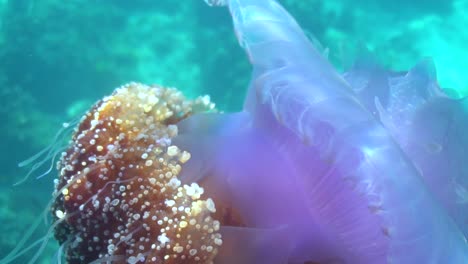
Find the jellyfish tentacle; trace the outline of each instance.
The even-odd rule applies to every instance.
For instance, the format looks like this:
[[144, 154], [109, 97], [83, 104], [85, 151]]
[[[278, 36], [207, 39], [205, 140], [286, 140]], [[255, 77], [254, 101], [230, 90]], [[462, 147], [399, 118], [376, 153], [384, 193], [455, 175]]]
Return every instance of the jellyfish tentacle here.
[[345, 74], [345, 78], [349, 81], [361, 102], [379, 119], [405, 153], [417, 167], [424, 181], [434, 195], [438, 199], [466, 236], [468, 235], [468, 203], [463, 202], [464, 192], [468, 187], [468, 171], [464, 165], [465, 151], [468, 147], [468, 137], [461, 131], [467, 131], [468, 117], [466, 113], [467, 98], [458, 99], [449, 97], [446, 89], [441, 89], [437, 81], [434, 63], [431, 59], [424, 59], [407, 72], [393, 72], [382, 68], [371, 61], [358, 61], [352, 69]]
[[[313, 105], [329, 100], [332, 106], [331, 100], [341, 101], [345, 104], [358, 106], [360, 104], [349, 86], [339, 74], [334, 70], [332, 66], [312, 44], [292, 17], [275, 1], [233, 0], [229, 4], [239, 41], [244, 48], [254, 68], [254, 72], [248, 97], [246, 101], [246, 111], [253, 113], [254, 117], [258, 115], [260, 119], [264, 119], [265, 111], [273, 110], [273, 116], [281, 118], [281, 122], [285, 121], [290, 123], [284, 125], [297, 132], [302, 125], [297, 122], [290, 114], [297, 114], [297, 109], [309, 106], [311, 112], [323, 114], [332, 118], [335, 113], [326, 111]], [[371, 118], [363, 107], [354, 107], [353, 113], [348, 116], [363, 119]], [[346, 127], [348, 122], [340, 122], [340, 126]], [[348, 119], [351, 125], [356, 120]], [[306, 136], [313, 138], [313, 133]], [[362, 113], [353, 114], [358, 111]]]
[[250, 264], [266, 263], [277, 264], [284, 264], [289, 263], [288, 261], [290, 248], [291, 243], [287, 234], [287, 228], [281, 227], [273, 229], [268, 229], [236, 227], [225, 227], [221, 229], [221, 231], [226, 243], [222, 248], [218, 256], [215, 260], [215, 263], [228, 264], [235, 264], [239, 263]]

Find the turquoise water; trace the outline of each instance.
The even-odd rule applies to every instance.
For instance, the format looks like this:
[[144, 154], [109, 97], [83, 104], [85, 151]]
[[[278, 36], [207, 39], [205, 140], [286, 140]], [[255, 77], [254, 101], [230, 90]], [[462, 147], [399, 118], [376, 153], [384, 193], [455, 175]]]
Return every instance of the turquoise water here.
[[[225, 10], [209, 8], [201, 1], [146, 0], [70, 1], [48, 0], [0, 0], [0, 86], [1, 144], [2, 154], [0, 170], [0, 219], [1, 223], [0, 255], [4, 255], [14, 247], [28, 227], [41, 213], [50, 197], [55, 171], [36, 181], [34, 177], [20, 186], [11, 186], [27, 173], [27, 169], [16, 167], [18, 162], [36, 153], [50, 143], [62, 124], [80, 115], [94, 102], [126, 82], [133, 81], [177, 87], [190, 97], [208, 93], [219, 109], [228, 111], [240, 109], [250, 74], [250, 70], [232, 32], [230, 19]], [[467, 24], [468, 0], [442, 1], [345, 1], [283, 0], [283, 4], [299, 21], [304, 28], [330, 50], [330, 59], [342, 69], [350, 65], [359, 46], [367, 46], [382, 63], [398, 70], [406, 69], [423, 57], [432, 56], [435, 60], [441, 85], [451, 89], [459, 96], [468, 95], [468, 79], [464, 70], [468, 68], [467, 54], [465, 46], [468, 41]], [[48, 264], [56, 251], [56, 245], [53, 241], [47, 248], [41, 261]], [[38, 172], [46, 171], [48, 164]]]

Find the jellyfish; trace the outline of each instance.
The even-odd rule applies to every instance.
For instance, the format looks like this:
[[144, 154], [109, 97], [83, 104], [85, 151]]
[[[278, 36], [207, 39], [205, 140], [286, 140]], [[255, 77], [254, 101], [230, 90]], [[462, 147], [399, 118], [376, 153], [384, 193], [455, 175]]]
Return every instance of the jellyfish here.
[[[220, 264], [403, 263], [468, 263], [468, 170], [464, 165], [468, 142], [464, 131], [468, 129], [467, 100], [450, 98], [438, 85], [433, 63], [427, 58], [405, 73], [385, 70], [366, 55], [359, 59], [349, 71], [341, 74], [327, 61], [326, 57], [303, 32], [292, 16], [274, 0], [204, 0], [211, 6], [228, 6], [233, 21], [235, 33], [252, 66], [251, 79], [242, 111], [235, 113], [218, 112], [207, 96], [188, 101], [177, 89], [133, 83], [125, 85], [95, 104], [78, 122], [66, 151], [62, 153], [58, 166], [59, 173], [50, 207], [54, 222], [47, 236], [38, 242], [42, 247], [51, 233], [55, 236], [68, 263], [210, 263]], [[19, 249], [0, 261], [4, 264], [14, 262]]]
[[[206, 96], [191, 100], [186, 99], [178, 89], [158, 86], [150, 86], [137, 83], [129, 83], [118, 88], [110, 95], [105, 97], [88, 110], [77, 123], [69, 142], [57, 163], [58, 177], [54, 182], [55, 186], [47, 211], [52, 215], [52, 223], [47, 234], [42, 238], [23, 248], [28, 241], [23, 239], [11, 253], [0, 261], [1, 264], [16, 262], [17, 258], [32, 248], [37, 248], [28, 263], [36, 263], [52, 234], [61, 246], [57, 256], [59, 264], [63, 258], [68, 263], [211, 263], [218, 252], [222, 239], [219, 229], [221, 223], [216, 215], [216, 206], [211, 198], [204, 195], [204, 189], [196, 183], [181, 183], [178, 177], [184, 164], [191, 158], [191, 154], [171, 142], [177, 134], [177, 122], [198, 111], [211, 111], [215, 106]], [[24, 239], [29, 239], [38, 224], [34, 223]]]

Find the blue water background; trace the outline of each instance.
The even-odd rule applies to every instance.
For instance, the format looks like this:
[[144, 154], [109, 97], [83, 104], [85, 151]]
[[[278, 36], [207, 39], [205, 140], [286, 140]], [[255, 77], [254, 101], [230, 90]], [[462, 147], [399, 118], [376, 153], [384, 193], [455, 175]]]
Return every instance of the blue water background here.
[[[79, 0], [0, 0], [0, 223], [0, 257], [12, 250], [27, 229], [41, 214], [51, 196], [55, 171], [40, 179], [33, 177], [48, 169], [48, 162], [22, 185], [11, 186], [27, 173], [27, 168], [18, 168], [18, 162], [31, 156], [49, 145], [62, 124], [79, 116], [97, 100], [121, 85], [131, 81], [177, 87], [190, 97], [208, 93], [219, 109], [229, 111], [240, 109], [250, 74], [248, 64], [235, 39], [227, 10], [207, 7], [202, 0], [103, 0], [99, 1]], [[440, 83], [456, 96], [468, 95], [468, 79], [465, 72], [468, 67], [468, 53], [465, 46], [468, 41], [468, 19], [464, 14], [468, 13], [468, 0], [401, 1], [283, 0], [283, 4], [295, 16], [306, 31], [330, 50], [330, 60], [341, 69], [351, 65], [360, 48], [365, 46], [384, 64], [397, 70], [406, 69], [423, 57], [433, 56], [436, 62]], [[49, 263], [58, 248], [52, 240], [41, 258], [41, 263]], [[36, 233], [37, 239], [47, 230], [47, 223]]]

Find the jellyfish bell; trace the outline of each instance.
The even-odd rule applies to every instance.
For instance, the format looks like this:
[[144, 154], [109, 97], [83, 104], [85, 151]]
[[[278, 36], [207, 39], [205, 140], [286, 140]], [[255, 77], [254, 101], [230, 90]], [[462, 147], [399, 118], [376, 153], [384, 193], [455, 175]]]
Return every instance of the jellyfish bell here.
[[222, 238], [218, 231], [221, 223], [211, 216], [217, 210], [214, 201], [209, 197], [204, 196], [204, 189], [196, 183], [182, 184], [178, 177], [184, 163], [190, 159], [190, 154], [172, 143], [172, 138], [178, 133], [176, 124], [181, 119], [186, 118], [194, 109], [209, 110], [214, 106], [209, 102], [201, 98], [187, 102], [178, 90], [131, 83], [118, 89], [111, 95], [98, 102], [85, 116], [80, 124], [69, 148], [59, 163], [60, 176], [56, 188], [58, 195], [52, 207], [56, 220], [55, 236], [60, 243], [65, 245], [66, 258], [69, 263], [98, 263], [111, 261], [133, 263], [143, 262], [168, 263], [190, 263], [196, 261], [208, 263], [216, 256], [219, 247], [222, 243]]
[[58, 263], [63, 258], [69, 263], [135, 263], [144, 261], [159, 263], [191, 263], [195, 261], [209, 263], [217, 254], [223, 239], [218, 231], [221, 223], [213, 217], [217, 208], [215, 202], [204, 193], [204, 189], [197, 182], [181, 183], [177, 176], [190, 158], [190, 153], [171, 143], [177, 132], [177, 123], [197, 111], [212, 111], [214, 106], [207, 97], [200, 97], [194, 100], [187, 100], [177, 89], [131, 83], [118, 88], [115, 92], [96, 103], [78, 122], [70, 141], [57, 164], [59, 176], [55, 181], [55, 188], [52, 198], [42, 215], [51, 214], [52, 222], [45, 236], [35, 242], [28, 244], [32, 234], [43, 219], [35, 223], [13, 251], [0, 261], [0, 263], [12, 263], [29, 250], [36, 249], [28, 263], [34, 263], [38, 260], [51, 236], [55, 236], [60, 245]]

